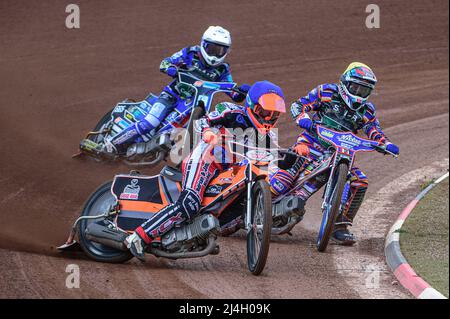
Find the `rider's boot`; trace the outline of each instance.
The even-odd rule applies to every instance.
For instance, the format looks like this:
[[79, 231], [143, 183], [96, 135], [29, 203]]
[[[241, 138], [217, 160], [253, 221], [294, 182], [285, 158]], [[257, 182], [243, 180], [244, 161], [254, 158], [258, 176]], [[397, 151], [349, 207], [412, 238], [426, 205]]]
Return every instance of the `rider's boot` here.
[[353, 221], [364, 199], [367, 188], [367, 183], [360, 183], [353, 187], [352, 188], [349, 194], [349, 198], [344, 208], [342, 213], [338, 216], [336, 221], [334, 231], [332, 236], [333, 240], [339, 244], [343, 245], [350, 246], [356, 243], [356, 236], [351, 233], [348, 229], [348, 226], [352, 226]]
[[140, 261], [145, 262], [145, 251], [146, 245], [145, 243], [139, 235], [136, 232], [126, 238], [124, 243], [126, 246], [134, 256], [140, 260]]
[[356, 242], [356, 236], [349, 231], [348, 229], [348, 225], [336, 225], [333, 232], [332, 236], [332, 240], [341, 245], [347, 246], [351, 246], [355, 244]]

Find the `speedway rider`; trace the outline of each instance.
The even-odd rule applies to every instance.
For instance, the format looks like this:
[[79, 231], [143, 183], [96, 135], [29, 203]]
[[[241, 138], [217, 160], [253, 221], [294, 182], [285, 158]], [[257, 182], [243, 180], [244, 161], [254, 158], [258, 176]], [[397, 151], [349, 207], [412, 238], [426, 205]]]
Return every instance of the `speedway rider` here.
[[157, 238], [162, 236], [176, 225], [193, 218], [199, 212], [206, 187], [216, 174], [231, 167], [232, 161], [226, 160], [231, 154], [221, 141], [224, 136], [229, 136], [230, 130], [243, 130], [252, 129], [263, 137], [272, 135], [271, 129], [276, 126], [279, 116], [286, 112], [283, 92], [279, 87], [269, 81], [261, 81], [254, 84], [249, 90], [246, 98], [245, 107], [228, 102], [220, 103], [216, 106], [216, 111], [201, 119], [199, 126], [202, 134], [202, 139], [188, 158], [183, 161], [183, 172], [182, 191], [178, 200], [157, 213], [149, 220], [136, 229], [135, 233], [126, 238], [125, 243], [135, 257], [143, 260], [145, 247]]
[[[217, 82], [233, 82], [229, 65], [224, 61], [230, 50], [231, 44], [231, 35], [227, 30], [219, 26], [210, 26], [203, 34], [200, 46], [193, 46], [184, 48], [170, 57], [166, 58], [161, 62], [160, 71], [174, 78], [172, 82], [164, 88], [160, 95], [145, 118], [116, 135], [110, 142], [105, 145], [102, 151], [107, 155], [124, 154], [130, 144], [138, 142], [140, 137], [156, 129], [171, 111], [173, 111], [180, 99], [180, 93], [177, 87], [178, 81], [178, 70], [183, 69], [192, 70], [193, 74], [203, 80]], [[242, 102], [245, 98], [245, 94], [249, 90], [249, 85], [242, 85], [239, 90], [245, 93], [242, 94], [232, 92], [227, 94], [236, 102]]]
[[[375, 106], [367, 101], [377, 82], [376, 76], [370, 67], [362, 63], [355, 62], [350, 64], [342, 75], [338, 84], [323, 84], [314, 89], [307, 95], [294, 102], [291, 106], [291, 113], [297, 124], [304, 130], [293, 147], [296, 153], [304, 157], [298, 159], [289, 169], [285, 167], [276, 169], [270, 176], [271, 189], [276, 197], [289, 191], [302, 171], [314, 169], [319, 164], [317, 160], [322, 156], [325, 149], [317, 138], [316, 123], [338, 131], [347, 131], [355, 133], [361, 130], [371, 139], [386, 145], [386, 150], [394, 154], [399, 154], [399, 147], [389, 141], [381, 128], [375, 112]], [[356, 237], [348, 231], [364, 198], [368, 185], [368, 179], [362, 171], [355, 167], [351, 170], [350, 181], [350, 194], [343, 210], [337, 218], [332, 238], [336, 243], [344, 245], [353, 245], [356, 241]], [[305, 201], [325, 184], [326, 180], [316, 180], [312, 182], [307, 182], [302, 190], [301, 198]], [[308, 112], [314, 112], [311, 118]], [[310, 160], [299, 162], [305, 158]]]

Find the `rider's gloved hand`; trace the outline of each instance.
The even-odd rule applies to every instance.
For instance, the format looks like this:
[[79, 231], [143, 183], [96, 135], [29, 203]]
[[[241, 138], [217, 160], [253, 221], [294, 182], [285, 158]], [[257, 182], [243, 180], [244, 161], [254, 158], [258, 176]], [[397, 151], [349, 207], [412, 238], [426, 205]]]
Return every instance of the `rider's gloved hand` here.
[[308, 156], [310, 154], [310, 150], [308, 146], [304, 144], [299, 144], [294, 147], [294, 150], [298, 155], [303, 156]]
[[297, 122], [300, 127], [310, 132], [312, 132], [314, 131], [316, 127], [313, 121], [308, 117], [305, 117], [300, 119], [299, 118], [298, 122]]
[[168, 68], [166, 72], [167, 74], [168, 75], [172, 77], [176, 77], [178, 73], [178, 71], [177, 67], [173, 66], [171, 66], [169, 67]]
[[243, 84], [237, 88], [239, 89], [239, 90], [244, 93], [248, 93], [249, 89], [250, 91], [251, 86], [247, 84]]
[[210, 128], [207, 128], [202, 134], [202, 140], [206, 143], [210, 144], [211, 145], [217, 145], [219, 142], [219, 132]]
[[390, 142], [386, 142], [386, 149], [387, 151], [396, 155], [399, 155], [399, 147], [395, 144]]
[[233, 97], [233, 101], [238, 102], [243, 102], [245, 99], [247, 94], [251, 87], [251, 86], [247, 84], [243, 84], [236, 89], [240, 91], [240, 93], [235, 94]]

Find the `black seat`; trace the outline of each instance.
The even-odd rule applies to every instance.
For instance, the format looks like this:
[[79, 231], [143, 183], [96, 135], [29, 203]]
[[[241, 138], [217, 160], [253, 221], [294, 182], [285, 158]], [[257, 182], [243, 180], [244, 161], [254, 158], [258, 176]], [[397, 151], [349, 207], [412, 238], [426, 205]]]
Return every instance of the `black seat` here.
[[182, 180], [182, 172], [179, 170], [175, 168], [169, 166], [165, 166], [160, 173], [163, 176], [168, 178], [173, 181], [177, 182], [181, 182]]

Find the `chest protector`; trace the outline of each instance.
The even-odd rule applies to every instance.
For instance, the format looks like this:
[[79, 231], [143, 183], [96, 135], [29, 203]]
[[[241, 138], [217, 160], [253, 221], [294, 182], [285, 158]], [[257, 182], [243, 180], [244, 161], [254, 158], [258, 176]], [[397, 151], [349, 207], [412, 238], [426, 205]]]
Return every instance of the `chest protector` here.
[[213, 82], [218, 82], [223, 73], [226, 71], [226, 67], [222, 64], [215, 68], [207, 67], [203, 66], [199, 59], [198, 55], [196, 54], [195, 54], [192, 60], [192, 66], [195, 70], [191, 73], [195, 76], [201, 79], [201, 80]]
[[333, 96], [331, 102], [323, 103], [320, 111], [316, 113], [317, 117], [315, 120], [319, 122], [320, 124], [337, 131], [348, 132], [352, 132], [356, 134], [358, 130], [362, 128], [364, 124], [364, 114], [366, 110], [366, 106], [357, 111], [353, 111], [347, 108], [344, 104], [337, 96]]

